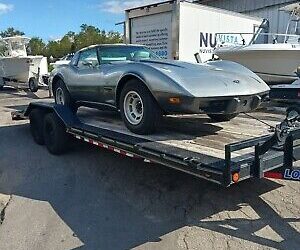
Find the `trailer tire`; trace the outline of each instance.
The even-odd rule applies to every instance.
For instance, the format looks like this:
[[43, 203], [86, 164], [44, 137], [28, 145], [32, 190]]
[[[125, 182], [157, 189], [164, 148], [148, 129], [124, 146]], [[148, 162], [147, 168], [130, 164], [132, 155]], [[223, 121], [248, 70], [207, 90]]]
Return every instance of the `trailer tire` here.
[[[152, 95], [148, 89], [144, 84], [137, 80], [134, 79], [127, 82], [121, 92], [119, 106], [122, 119], [128, 129], [132, 132], [138, 134], [150, 134], [154, 132], [157, 126], [157, 124], [162, 114], [161, 110]], [[136, 107], [132, 108], [133, 104], [129, 102], [131, 97], [135, 106]], [[131, 109], [135, 110], [134, 115], [130, 110], [130, 106], [131, 104]]]
[[69, 107], [72, 111], [72, 112], [76, 113], [78, 108], [74, 101], [73, 101], [69, 92], [65, 85], [65, 84], [60, 78], [56, 83], [53, 91], [55, 102], [55, 103], [59, 105], [63, 105]]
[[218, 122], [222, 122], [229, 121], [233, 119], [237, 116], [239, 115], [237, 114], [207, 114], [213, 121]]
[[29, 116], [30, 124], [30, 128], [31, 134], [35, 142], [39, 145], [43, 145], [45, 144], [43, 132], [43, 128], [44, 112], [41, 112], [43, 111], [37, 109], [33, 109], [30, 113]]
[[28, 86], [30, 90], [30, 91], [34, 93], [38, 91], [38, 83], [37, 79], [34, 78], [30, 78], [29, 81]]
[[43, 128], [43, 132], [45, 143], [46, 146], [49, 152], [54, 155], [58, 155], [62, 154], [67, 151], [69, 143], [69, 137], [67, 133], [66, 132], [66, 128], [62, 121], [61, 121], [55, 113], [50, 113], [45, 116], [44, 121]]

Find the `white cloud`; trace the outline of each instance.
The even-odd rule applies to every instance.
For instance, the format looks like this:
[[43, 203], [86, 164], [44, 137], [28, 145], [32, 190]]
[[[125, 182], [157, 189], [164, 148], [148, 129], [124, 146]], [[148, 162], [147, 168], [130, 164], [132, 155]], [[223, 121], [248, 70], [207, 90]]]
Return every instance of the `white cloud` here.
[[125, 9], [133, 8], [136, 7], [164, 1], [162, 0], [124, 0], [126, 1], [118, 0], [111, 0], [113, 1], [108, 1], [105, 3], [98, 5], [98, 9], [99, 7], [100, 11], [107, 12], [115, 14], [123, 13]]
[[12, 4], [8, 4], [0, 3], [0, 14], [3, 14], [11, 11], [15, 8], [14, 7]]

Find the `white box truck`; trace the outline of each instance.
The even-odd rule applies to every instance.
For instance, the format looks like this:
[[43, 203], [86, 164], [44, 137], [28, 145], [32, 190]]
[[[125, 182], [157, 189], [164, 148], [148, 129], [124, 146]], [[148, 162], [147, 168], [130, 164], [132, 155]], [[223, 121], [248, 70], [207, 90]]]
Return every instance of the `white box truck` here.
[[[249, 16], [238, 13], [210, 7], [185, 1], [173, 0], [145, 6], [129, 9], [125, 11], [126, 18], [125, 25], [125, 35], [126, 43], [139, 44], [146, 45], [157, 53], [161, 57], [169, 59], [177, 59], [190, 62], [195, 62], [194, 54], [199, 52], [202, 62], [211, 59], [214, 47], [219, 43], [231, 43], [242, 44], [243, 38], [247, 44], [253, 36], [251, 34], [242, 36], [236, 33], [252, 33], [259, 27], [263, 20], [261, 18]], [[220, 33], [234, 33], [236, 34], [218, 34]]]

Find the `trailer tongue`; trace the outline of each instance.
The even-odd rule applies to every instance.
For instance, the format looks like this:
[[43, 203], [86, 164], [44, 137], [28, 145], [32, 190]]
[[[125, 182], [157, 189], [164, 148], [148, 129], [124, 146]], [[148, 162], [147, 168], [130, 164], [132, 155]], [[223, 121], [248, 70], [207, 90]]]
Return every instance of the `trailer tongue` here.
[[[246, 140], [241, 139], [236, 142], [231, 142], [231, 133], [235, 133], [242, 124], [238, 124], [227, 133], [223, 132], [215, 132], [205, 138], [196, 138], [190, 143], [187, 138], [171, 132], [156, 136], [140, 136], [130, 133], [113, 117], [106, 117], [95, 121], [93, 115], [79, 115], [72, 112], [68, 108], [51, 103], [37, 102], [29, 105], [24, 112], [12, 112], [12, 118], [16, 120], [30, 117], [31, 130], [34, 140], [39, 144], [45, 144], [49, 151], [54, 154], [62, 154], [67, 148], [70, 135], [75, 138], [129, 157], [159, 164], [190, 174], [227, 187], [233, 184], [249, 178], [278, 178], [299, 181], [300, 171], [293, 168], [293, 162], [300, 159], [300, 130], [298, 126], [299, 116], [288, 116], [281, 124], [277, 125], [272, 134], [258, 136]], [[184, 121], [187, 127], [188, 122]]]

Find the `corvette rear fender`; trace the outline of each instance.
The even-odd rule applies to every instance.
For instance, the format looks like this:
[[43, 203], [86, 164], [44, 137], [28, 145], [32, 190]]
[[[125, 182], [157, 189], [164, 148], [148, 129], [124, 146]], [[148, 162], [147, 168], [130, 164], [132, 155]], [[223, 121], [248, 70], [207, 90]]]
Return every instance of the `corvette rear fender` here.
[[[65, 82], [64, 79], [63, 75], [59, 73], [57, 73], [53, 78], [52, 82], [51, 83], [51, 88], [53, 92], [55, 88], [55, 86], [58, 80], [63, 80], [61, 81]], [[65, 83], [66, 88], [69, 90], [67, 85]]]

